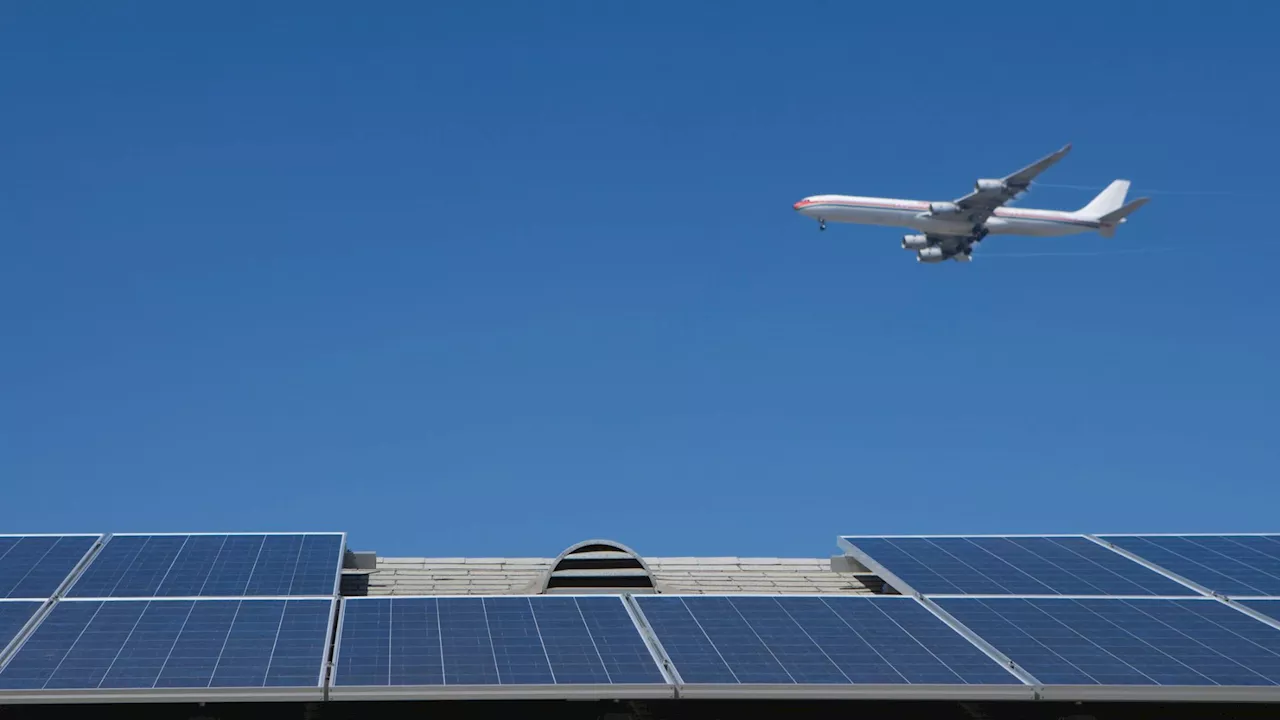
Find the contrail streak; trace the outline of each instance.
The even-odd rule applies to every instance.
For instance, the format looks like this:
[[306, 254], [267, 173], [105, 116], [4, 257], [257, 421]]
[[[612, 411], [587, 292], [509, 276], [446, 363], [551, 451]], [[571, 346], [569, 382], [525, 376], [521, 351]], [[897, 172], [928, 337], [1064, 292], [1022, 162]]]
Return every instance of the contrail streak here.
[[[1167, 190], [1141, 189], [1141, 194], [1164, 195], [1216, 195], [1223, 196], [1237, 194], [1229, 191], [1182, 190]], [[1064, 184], [1042, 183], [1033, 183], [1032, 187], [1038, 186], [1048, 188], [1057, 188], [1090, 191], [1102, 191], [1106, 186], [1088, 186]]]
[[1140, 248], [1138, 249], [1126, 249], [1074, 252], [1013, 253], [985, 253], [979, 256], [975, 252], [975, 259], [1000, 258], [1056, 257], [1087, 257], [1128, 254], [1143, 254], [1168, 251], [1173, 248]]

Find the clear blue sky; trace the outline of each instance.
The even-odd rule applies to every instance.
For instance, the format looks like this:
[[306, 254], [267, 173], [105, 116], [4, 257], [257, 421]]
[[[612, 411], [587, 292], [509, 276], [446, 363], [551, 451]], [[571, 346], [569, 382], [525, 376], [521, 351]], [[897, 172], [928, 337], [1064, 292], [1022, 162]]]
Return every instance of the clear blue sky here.
[[[609, 536], [648, 554], [829, 555], [839, 533], [1277, 530], [1280, 309], [1276, 286], [1278, 5], [1226, 2], [1152, 12], [1140, 4], [874, 6], [846, 3], [405, 3], [8, 3], [0, 12], [0, 526], [12, 531], [348, 530], [354, 546], [395, 555], [550, 555], [586, 537]], [[1121, 176], [1155, 199], [1113, 238], [991, 239], [972, 264], [917, 265], [895, 229], [834, 225], [824, 234], [790, 208], [803, 195], [828, 192], [951, 200], [979, 177], [1003, 175], [1070, 141], [1076, 150], [1042, 180], [1098, 188]], [[1077, 209], [1094, 194], [1088, 190], [1038, 187], [1020, 206]], [[1112, 253], [1009, 258], [1025, 252]]]

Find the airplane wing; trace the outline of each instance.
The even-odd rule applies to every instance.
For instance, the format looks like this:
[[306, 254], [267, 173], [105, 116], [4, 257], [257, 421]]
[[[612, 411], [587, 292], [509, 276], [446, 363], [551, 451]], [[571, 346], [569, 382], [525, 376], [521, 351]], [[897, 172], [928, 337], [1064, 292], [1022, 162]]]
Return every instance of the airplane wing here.
[[976, 225], [983, 223], [999, 208], [1027, 190], [1031, 183], [1037, 176], [1060, 160], [1070, 151], [1072, 145], [1068, 144], [1057, 151], [999, 180], [986, 179], [978, 180], [973, 191], [953, 202], [966, 213], [966, 218]]

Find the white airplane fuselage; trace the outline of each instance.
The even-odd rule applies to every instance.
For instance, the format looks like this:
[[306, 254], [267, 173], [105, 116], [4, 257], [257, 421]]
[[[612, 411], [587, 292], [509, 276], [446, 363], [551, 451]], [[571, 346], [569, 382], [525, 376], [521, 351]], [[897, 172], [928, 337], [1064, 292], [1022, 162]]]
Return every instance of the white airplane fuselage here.
[[[794, 209], [801, 214], [819, 221], [909, 228], [925, 233], [969, 235], [974, 229], [969, 223], [948, 220], [945, 216], [935, 216], [930, 213], [930, 203], [926, 201], [840, 195], [816, 195], [805, 198], [794, 204]], [[990, 235], [1019, 235], [1045, 237], [1054, 237], [1097, 231], [1101, 226], [1097, 219], [1081, 215], [1079, 212], [1000, 207], [986, 221], [984, 227]]]

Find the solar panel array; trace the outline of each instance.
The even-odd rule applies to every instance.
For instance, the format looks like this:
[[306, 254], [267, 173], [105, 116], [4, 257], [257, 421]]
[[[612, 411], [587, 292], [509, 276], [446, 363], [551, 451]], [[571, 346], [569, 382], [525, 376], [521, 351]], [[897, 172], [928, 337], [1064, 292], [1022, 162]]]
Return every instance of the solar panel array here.
[[0, 572], [0, 588], [25, 565], [28, 572], [13, 587], [66, 588], [60, 595], [41, 599], [25, 618], [17, 603], [0, 602], [0, 633], [9, 632], [13, 641], [0, 659], [0, 702], [175, 697], [202, 690], [224, 699], [322, 699], [345, 541], [343, 533], [289, 534], [230, 534], [115, 535], [107, 538], [77, 574], [67, 575], [101, 538], [92, 537], [73, 563], [70, 559], [83, 544], [55, 543], [42, 555], [28, 548], [11, 573]]
[[1084, 535], [1076, 536], [845, 536], [839, 540], [847, 553], [899, 592], [913, 596], [974, 636], [977, 642], [1031, 679], [1040, 697], [1055, 699], [1265, 699], [1280, 702], [1280, 535]]
[[72, 536], [0, 536], [0, 703], [188, 699], [222, 700], [321, 699], [752, 697], [1081, 700], [1280, 700], [1280, 535], [841, 537], [846, 552], [887, 581], [888, 595], [535, 595], [339, 598], [343, 533]]
[[262, 688], [320, 687], [333, 600], [178, 600], [74, 601], [59, 603], [0, 674], [0, 691], [133, 689]]
[[344, 536], [335, 534], [122, 535], [113, 537], [66, 594], [70, 598], [295, 596], [331, 596], [336, 594]]

